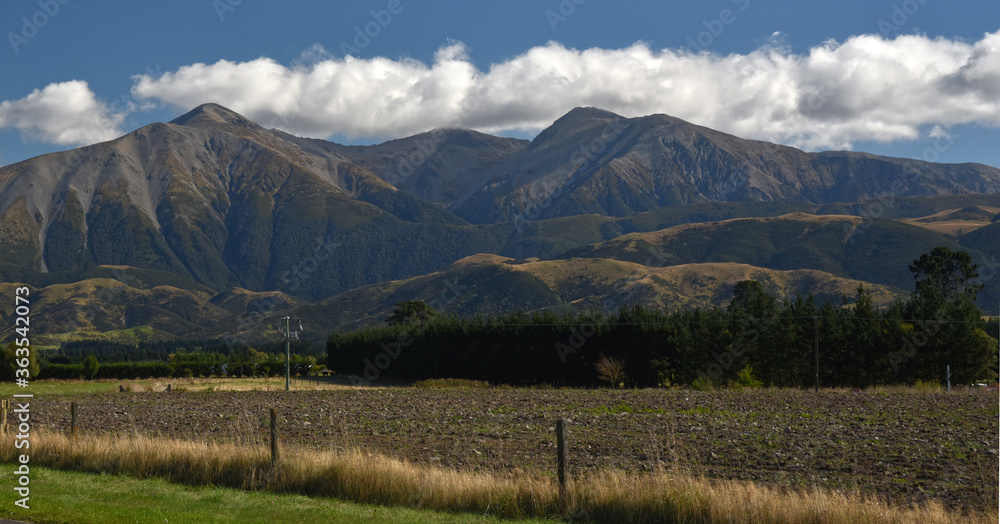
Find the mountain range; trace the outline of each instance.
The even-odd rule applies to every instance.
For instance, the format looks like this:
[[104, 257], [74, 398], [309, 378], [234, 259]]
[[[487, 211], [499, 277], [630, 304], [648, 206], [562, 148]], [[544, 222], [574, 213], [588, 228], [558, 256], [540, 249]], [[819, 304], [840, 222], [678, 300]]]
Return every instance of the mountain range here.
[[[382, 321], [398, 300], [424, 299], [453, 314], [600, 308], [635, 301], [672, 309], [725, 303], [736, 281], [754, 277], [782, 296], [813, 293], [822, 300], [837, 301], [863, 283], [883, 304], [913, 288], [906, 264], [938, 244], [969, 251], [984, 268], [995, 266], [1000, 250], [1000, 168], [978, 164], [944, 164], [850, 152], [807, 153], [794, 148], [740, 138], [663, 115], [627, 118], [596, 108], [574, 108], [529, 142], [461, 129], [442, 129], [370, 146], [347, 146], [266, 129], [219, 104], [205, 104], [170, 122], [150, 124], [114, 140], [0, 167], [0, 288], [27, 284], [34, 292], [32, 331], [52, 343], [78, 337], [137, 338], [262, 335], [278, 316], [291, 315], [307, 319], [317, 340], [330, 331]], [[993, 277], [981, 294], [981, 306], [1000, 300], [1000, 286]], [[0, 305], [0, 338], [9, 336], [13, 303]]]

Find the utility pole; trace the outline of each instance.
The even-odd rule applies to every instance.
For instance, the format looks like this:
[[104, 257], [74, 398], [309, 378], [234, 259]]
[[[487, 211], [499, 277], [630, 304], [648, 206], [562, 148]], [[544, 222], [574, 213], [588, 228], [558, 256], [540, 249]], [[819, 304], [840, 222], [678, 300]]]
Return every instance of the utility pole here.
[[815, 390], [818, 394], [819, 388], [819, 316], [814, 316], [814, 349], [815, 371]]
[[286, 322], [285, 330], [281, 331], [279, 327], [279, 330], [285, 335], [286, 343], [286, 391], [290, 391], [290, 341], [292, 338], [299, 339], [299, 333], [303, 330], [301, 320], [299, 323], [299, 331], [291, 331], [290, 326], [290, 317], [287, 316], [283, 318]]
[[286, 316], [285, 318], [286, 322], [285, 339], [286, 337], [286, 391], [290, 391], [290, 327], [289, 325], [290, 321], [290, 317]]

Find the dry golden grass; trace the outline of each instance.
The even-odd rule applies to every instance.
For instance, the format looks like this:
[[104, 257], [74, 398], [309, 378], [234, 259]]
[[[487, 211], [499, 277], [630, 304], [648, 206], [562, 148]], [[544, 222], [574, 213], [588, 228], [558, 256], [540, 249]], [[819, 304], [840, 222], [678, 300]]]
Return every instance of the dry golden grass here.
[[899, 221], [907, 224], [923, 228], [948, 236], [956, 237], [968, 233], [985, 226], [989, 225], [990, 221], [952, 220], [947, 220], [927, 222], [922, 219], [906, 219]]
[[[197, 392], [202, 391], [284, 391], [286, 381], [283, 377], [251, 378], [168, 378], [129, 380], [110, 379], [88, 380], [45, 379], [31, 382], [36, 394], [53, 395], [70, 395], [117, 392], [122, 385], [130, 392], [162, 392], [170, 385], [177, 391]], [[346, 378], [313, 377], [292, 377], [291, 388], [296, 391], [314, 391], [354, 388]], [[9, 395], [21, 391], [13, 382], [0, 383], [0, 395]]]
[[[166, 378], [137, 381], [111, 381], [117, 384], [132, 385], [135, 391], [163, 391], [168, 383], [179, 391], [285, 391], [285, 379], [283, 375], [276, 377], [246, 378]], [[291, 388], [296, 391], [312, 391], [346, 389], [353, 389], [357, 387], [342, 382], [336, 382], [331, 379], [315, 377], [291, 377]]]
[[[914, 508], [895, 507], [855, 493], [836, 493], [819, 490], [791, 490], [733, 481], [711, 481], [680, 473], [664, 472], [641, 476], [619, 472], [606, 472], [573, 481], [563, 502], [555, 480], [522, 473], [503, 476], [418, 466], [386, 457], [358, 452], [338, 453], [283, 449], [277, 467], [272, 467], [267, 448], [160, 439], [138, 436], [90, 436], [74, 438], [65, 435], [40, 433], [31, 438], [31, 464], [61, 469], [161, 477], [174, 482], [331, 497], [359, 502], [494, 515], [502, 517], [564, 517], [592, 522], [789, 523], [952, 523], [997, 522], [998, 515], [992, 508], [975, 515], [950, 513], [936, 503]], [[12, 463], [21, 451], [15, 449], [11, 438], [0, 441], [0, 460]]]
[[413, 383], [413, 387], [420, 389], [488, 389], [492, 387], [487, 381], [481, 381], [465, 379], [445, 378], [433, 379], [420, 380]]
[[920, 227], [946, 235], [959, 236], [990, 224], [992, 215], [1000, 212], [1000, 208], [988, 206], [974, 206], [982, 213], [977, 216], [969, 217], [966, 209], [948, 209], [922, 217], [918, 217], [900, 220], [900, 222]]

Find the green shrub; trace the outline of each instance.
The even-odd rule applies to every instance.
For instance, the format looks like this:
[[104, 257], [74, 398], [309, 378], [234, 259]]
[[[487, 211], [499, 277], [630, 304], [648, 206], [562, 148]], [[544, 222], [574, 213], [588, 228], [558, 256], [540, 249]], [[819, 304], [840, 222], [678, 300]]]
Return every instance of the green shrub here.
[[931, 381], [925, 381], [918, 379], [915, 384], [915, 388], [917, 392], [924, 393], [939, 393], [943, 391], [943, 387], [940, 383]]
[[87, 379], [93, 379], [99, 370], [100, 369], [100, 365], [97, 358], [93, 355], [89, 355], [83, 362], [83, 366], [82, 370]]
[[698, 391], [710, 391], [714, 389], [711, 379], [704, 375], [700, 375], [695, 379], [691, 382], [691, 388]]
[[667, 359], [662, 358], [660, 359], [655, 359], [651, 361], [651, 366], [656, 375], [657, 384], [656, 385], [660, 387], [670, 387], [674, 385], [676, 381], [674, 373]]
[[755, 389], [763, 387], [763, 382], [754, 375], [752, 366], [747, 365], [737, 373], [737, 377], [736, 386], [743, 388], [750, 388]]
[[30, 347], [24, 348], [18, 347], [12, 341], [3, 351], [3, 359], [0, 363], [0, 380], [9, 381], [13, 381], [18, 377], [23, 375], [17, 375], [17, 370], [22, 368], [19, 363], [26, 359], [28, 360], [28, 379], [37, 378], [40, 372], [39, 364], [36, 359], [36, 350]]
[[432, 379], [422, 380], [414, 382], [414, 387], [418, 388], [429, 389], [486, 389], [490, 388], [489, 382], [464, 379], [443, 378], [441, 379]]

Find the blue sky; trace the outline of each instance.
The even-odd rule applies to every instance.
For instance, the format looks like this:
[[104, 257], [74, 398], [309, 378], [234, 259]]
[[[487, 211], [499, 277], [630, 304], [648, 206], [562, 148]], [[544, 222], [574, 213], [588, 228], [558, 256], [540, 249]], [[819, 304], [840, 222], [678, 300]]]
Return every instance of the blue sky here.
[[818, 2], [746, 0], [683, 2], [572, 0], [481, 2], [433, 2], [414, 0], [264, 2], [260, 0], [165, 0], [89, 2], [84, 0], [10, 0], [0, 7], [0, 166], [44, 153], [109, 139], [152, 122], [170, 120], [201, 102], [220, 102], [271, 128], [348, 143], [370, 143], [443, 126], [471, 127], [496, 134], [530, 137], [576, 105], [595, 105], [627, 116], [666, 113], [741, 136], [780, 142], [809, 150], [848, 149], [950, 162], [976, 161], [1000, 167], [1000, 2], [920, 0]]

